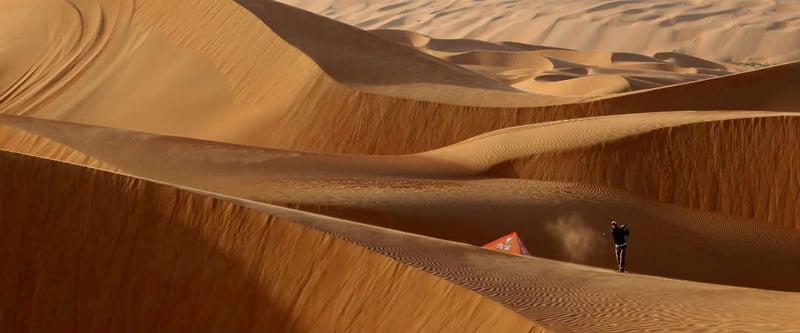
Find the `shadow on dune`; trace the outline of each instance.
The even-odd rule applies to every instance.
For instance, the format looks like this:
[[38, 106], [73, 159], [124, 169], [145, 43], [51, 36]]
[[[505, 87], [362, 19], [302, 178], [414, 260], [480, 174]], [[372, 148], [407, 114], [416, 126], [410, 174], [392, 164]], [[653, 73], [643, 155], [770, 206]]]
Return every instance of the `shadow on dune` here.
[[494, 201], [488, 198], [481, 202], [446, 200], [426, 205], [396, 206], [370, 209], [344, 206], [292, 205], [297, 208], [402, 231], [481, 246], [511, 231], [516, 231], [534, 256], [612, 269], [616, 267], [609, 230], [609, 221], [613, 219], [629, 225], [632, 235], [629, 239], [628, 269], [637, 273], [710, 283], [785, 291], [800, 291], [797, 281], [800, 277], [800, 267], [793, 264], [800, 261], [800, 251], [791, 244], [800, 244], [800, 235], [783, 228], [749, 223], [720, 215], [712, 215], [675, 207], [671, 211], [632, 207], [620, 202], [590, 200], [584, 201], [565, 198], [548, 202], [520, 202]]
[[389, 85], [413, 83], [434, 83], [512, 92], [520, 92], [514, 88], [491, 80], [455, 65], [425, 54], [405, 45], [398, 44], [357, 28], [296, 8], [269, 0], [235, 0], [243, 7], [250, 11], [282, 38], [309, 56], [327, 73], [338, 81], [355, 84], [382, 85]]
[[173, 331], [211, 332], [228, 331], [303, 331], [289, 323], [290, 313], [252, 278], [257, 269], [248, 267], [225, 251], [232, 246], [202, 231], [207, 223], [228, 223], [230, 228], [243, 230], [242, 220], [227, 219], [227, 215], [242, 215], [213, 209], [213, 200], [194, 200], [188, 195], [164, 188], [140, 186], [138, 180], [122, 180], [100, 173], [91, 177], [75, 168], [50, 168], [55, 162], [40, 160], [34, 163], [19, 155], [3, 153], [1, 165], [3, 184], [0, 188], [0, 203], [3, 269], [0, 273], [4, 317], [0, 321], [0, 331]]
[[796, 171], [800, 164], [798, 150], [791, 143], [800, 140], [800, 120], [795, 117], [778, 117], [774, 118], [729, 120], [661, 129], [593, 146], [529, 156], [505, 162], [493, 168], [489, 173], [493, 176], [570, 182], [618, 188], [659, 201], [704, 211], [721, 213], [800, 230], [800, 208], [795, 203], [800, 199], [800, 178]]
[[[0, 274], [0, 331], [82, 331], [234, 332], [435, 331], [542, 331], [533, 322], [480, 295], [310, 226], [321, 217], [293, 212], [291, 221], [280, 217], [291, 214], [269, 207], [218, 197], [213, 194], [192, 192], [140, 179], [29, 156], [5, 152], [0, 154], [0, 174], [4, 185], [0, 189], [0, 256], [4, 267]], [[463, 318], [462, 313], [476, 314], [471, 318]], [[294, 218], [307, 220], [305, 224], [294, 222]], [[424, 296], [426, 303], [417, 303]]]
[[796, 80], [800, 72], [800, 62], [793, 62], [752, 71], [705, 80], [664, 87], [648, 91], [621, 95], [600, 99], [617, 113], [684, 110], [747, 110], [790, 111], [800, 111], [800, 94], [795, 93], [800, 90], [800, 80]]

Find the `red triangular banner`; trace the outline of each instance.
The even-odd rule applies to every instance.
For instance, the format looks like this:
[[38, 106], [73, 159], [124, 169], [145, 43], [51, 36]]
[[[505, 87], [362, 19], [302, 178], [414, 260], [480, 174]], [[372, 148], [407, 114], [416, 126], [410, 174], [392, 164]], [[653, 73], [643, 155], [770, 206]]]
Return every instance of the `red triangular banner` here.
[[498, 251], [526, 255], [531, 255], [527, 248], [519, 237], [516, 231], [514, 231], [496, 240], [486, 244], [481, 247]]

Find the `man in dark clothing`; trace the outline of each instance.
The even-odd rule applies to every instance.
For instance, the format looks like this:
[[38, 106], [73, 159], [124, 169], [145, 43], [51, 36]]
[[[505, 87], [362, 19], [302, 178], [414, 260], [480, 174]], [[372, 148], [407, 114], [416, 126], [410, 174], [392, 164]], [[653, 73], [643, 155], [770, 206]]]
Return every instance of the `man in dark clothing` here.
[[612, 231], [611, 229], [611, 234], [614, 240], [615, 246], [615, 251], [618, 267], [619, 272], [624, 272], [625, 268], [625, 254], [627, 245], [625, 237], [629, 235], [629, 231], [625, 224], [618, 227], [616, 221], [611, 221]]

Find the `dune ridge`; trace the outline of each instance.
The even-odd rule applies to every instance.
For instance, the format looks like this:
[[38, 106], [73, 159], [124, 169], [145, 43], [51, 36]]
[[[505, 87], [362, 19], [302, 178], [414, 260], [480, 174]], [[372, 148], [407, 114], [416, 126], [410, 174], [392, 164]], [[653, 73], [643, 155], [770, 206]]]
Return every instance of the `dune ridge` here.
[[[258, 201], [278, 203], [396, 229], [479, 245], [486, 241], [487, 235], [513, 229], [533, 243], [536, 256], [602, 267], [612, 264], [603, 253], [602, 233], [609, 218], [630, 221], [636, 226], [638, 239], [649, 245], [636, 249], [646, 261], [632, 259], [631, 264], [643, 273], [700, 281], [781, 290], [796, 290], [795, 277], [800, 277], [800, 270], [784, 263], [800, 257], [800, 236], [750, 219], [737, 219], [729, 215], [722, 217], [644, 199], [585, 182], [579, 185], [550, 182], [525, 182], [521, 180], [475, 180], [472, 176], [479, 175], [491, 166], [487, 159], [500, 162], [540, 151], [570, 151], [578, 145], [592, 146], [647, 130], [696, 122], [717, 121], [740, 117], [776, 117], [774, 112], [685, 112], [657, 113], [660, 118], [639, 114], [582, 119], [511, 128], [489, 133], [454, 145], [415, 155], [385, 156], [316, 154], [255, 148], [27, 118], [1, 116], [0, 122], [50, 138], [96, 158], [128, 174]], [[572, 234], [571, 228], [577, 228], [577, 244], [562, 243], [562, 233]], [[546, 207], [559, 207], [556, 214], [539, 212]], [[683, 246], [675, 250], [669, 243], [679, 238]], [[792, 191], [790, 182], [783, 187], [777, 185], [775, 190]], [[736, 196], [737, 192], [720, 191], [719, 196]], [[583, 133], [572, 137], [552, 133]], [[769, 274], [741, 273], [743, 269], [749, 272], [773, 272]], [[459, 207], [456, 214], [446, 207]], [[474, 202], [483, 202], [476, 212]], [[782, 221], [791, 222], [791, 218], [785, 215]], [[375, 213], [358, 214], [366, 209]], [[491, 220], [497, 221], [490, 226], [484, 225]], [[486, 207], [495, 207], [501, 214]], [[452, 225], [460, 225], [457, 232]]]
[[[403, 308], [374, 308], [378, 320], [347, 320], [347, 311], [326, 317], [326, 309], [339, 309], [318, 301], [322, 292], [301, 294], [309, 298], [298, 308], [299, 302], [289, 303], [282, 313], [272, 304], [268, 311], [258, 311], [265, 305], [253, 290], [280, 297], [270, 292], [285, 282], [289, 288], [305, 282], [306, 291], [316, 284], [328, 291], [348, 290], [358, 294], [349, 298], [351, 306], [360, 297], [376, 297], [369, 292], [391, 292], [400, 288], [380, 289], [390, 284], [361, 283], [358, 288], [331, 288], [329, 284], [358, 282], [356, 275], [372, 281], [384, 277], [366, 269], [346, 274], [308, 275], [308, 266], [288, 264], [296, 261], [330, 265], [332, 255], [348, 255], [365, 263], [359, 267], [390, 265], [398, 269], [379, 269], [397, 284], [399, 275], [418, 282], [428, 274], [405, 269], [372, 251], [385, 254], [466, 288], [476, 290], [529, 318], [542, 318], [541, 326], [537, 327], [505, 310], [491, 308], [497, 304], [474, 297], [475, 302], [463, 301], [464, 289], [436, 281], [429, 287], [415, 283], [416, 290], [428, 296], [460, 297], [459, 304], [478, 310], [472, 317], [481, 319], [473, 323], [442, 321], [437, 312], [448, 307], [434, 306], [423, 312], [428, 320], [417, 321], [420, 329], [476, 329], [540, 331], [582, 329], [597, 331], [620, 331], [619, 323], [633, 324], [646, 316], [646, 324], [626, 326], [623, 331], [654, 331], [691, 329], [699, 331], [714, 331], [724, 328], [788, 331], [799, 324], [792, 314], [800, 304], [795, 294], [697, 284], [631, 274], [626, 285], [616, 284], [616, 273], [529, 257], [509, 256], [468, 246], [375, 228], [310, 214], [252, 203], [224, 201], [143, 180], [20, 155], [3, 153], [3, 175], [32, 186], [14, 196], [24, 201], [31, 196], [61, 212], [58, 191], [52, 191], [47, 179], [91, 178], [90, 182], [71, 182], [86, 188], [84, 198], [71, 202], [81, 208], [68, 211], [84, 217], [71, 220], [85, 221], [95, 233], [107, 228], [118, 228], [116, 241], [60, 231], [64, 224], [55, 224], [38, 236], [54, 240], [48, 246], [61, 247], [60, 257], [79, 256], [84, 262], [96, 265], [95, 271], [66, 266], [41, 254], [50, 252], [47, 246], [33, 248], [31, 253], [42, 259], [32, 284], [54, 271], [72, 278], [93, 279], [99, 267], [107, 267], [107, 274], [124, 274], [125, 269], [115, 269], [113, 263], [122, 262], [150, 272], [148, 280], [132, 281], [117, 286], [138, 294], [162, 299], [164, 305], [177, 301], [177, 306], [163, 308], [189, 315], [199, 308], [190, 308], [175, 286], [184, 285], [183, 290], [207, 290], [206, 297], [231, 297], [238, 305], [234, 310], [216, 311], [203, 306], [201, 320], [187, 322], [137, 306], [134, 301], [147, 297], [109, 298], [108, 285], [97, 279], [97, 293], [88, 293], [87, 298], [114, 304], [116, 321], [104, 321], [88, 313], [77, 317], [86, 319], [71, 323], [73, 328], [96, 328], [133, 327], [126, 314], [139, 314], [135, 323], [150, 328], [179, 329], [184, 326], [198, 329], [239, 327], [250, 330], [266, 327], [305, 331], [321, 327], [342, 329], [408, 327], [403, 316], [385, 315]], [[135, 239], [171, 238], [175, 248], [200, 246], [205, 249], [193, 260], [181, 259], [186, 266], [181, 272], [169, 268], [177, 256], [161, 261], [145, 260], [155, 253], [171, 252], [162, 248], [150, 248]], [[166, 216], [177, 223], [168, 226], [139, 222], [137, 228], [130, 229], [112, 224], [98, 225], [105, 215], [120, 216], [116, 206], [128, 207], [129, 216]], [[38, 306], [28, 307], [16, 306], [18, 320], [3, 327], [59, 328], [32, 320], [43, 314], [54, 315]], [[62, 242], [81, 240], [132, 249], [108, 262], [109, 253], [94, 251], [93, 255]], [[52, 285], [37, 296], [46, 299], [73, 292], [74, 283]], [[104, 195], [116, 204], [104, 208], [87, 203], [93, 195]], [[649, 297], [663, 297], [671, 293], [682, 293], [682, 302], [648, 302]], [[200, 280], [189, 273], [200, 264], [221, 268], [207, 273]], [[279, 251], [298, 243], [322, 245], [315, 251]], [[240, 226], [212, 223], [219, 220], [221, 214], [239, 216]], [[255, 268], [266, 261], [285, 264], [286, 270], [265, 270]], [[66, 221], [43, 213], [33, 221]], [[521, 262], [538, 265], [542, 270], [519, 270]], [[414, 294], [395, 293], [391, 298], [400, 305], [400, 297], [414, 298]], [[296, 220], [291, 222], [282, 217], [275, 218], [260, 212], [258, 208]], [[331, 235], [341, 235], [372, 250], [367, 250]], [[22, 230], [11, 229], [5, 236], [15, 240]], [[3, 278], [27, 291], [30, 284]], [[453, 262], [449, 251], [468, 254]], [[39, 223], [26, 223], [15, 227], [38, 229]], [[591, 316], [574, 317], [575, 312], [593, 311]], [[769, 312], [754, 310], [752, 304], [762, 304]], [[16, 218], [17, 209], [5, 209], [4, 213]], [[568, 288], [574, 292], [552, 293], [553, 289]], [[74, 311], [91, 310], [92, 306], [75, 306]], [[230, 268], [243, 280], [231, 279]], [[253, 249], [259, 249], [262, 257], [252, 257]], [[266, 233], [250, 232], [253, 228], [270, 230]], [[362, 308], [358, 313], [366, 317], [370, 310]], [[322, 313], [308, 311], [317, 304]], [[161, 209], [173, 211], [168, 215], [158, 214]], [[612, 303], [617, 311], [604, 311]], [[56, 312], [67, 318], [75, 314]], [[313, 231], [307, 227], [320, 229], [328, 234]], [[161, 199], [161, 205], [147, 202]], [[4, 198], [15, 197], [4, 191]], [[277, 251], [262, 251], [275, 246]], [[207, 214], [195, 214], [199, 208]], [[21, 246], [35, 246], [23, 241]], [[651, 288], [656, 281], [659, 290]], [[558, 295], [552, 301], [547, 295]], [[82, 299], [71, 299], [79, 305]], [[253, 285], [246, 292], [241, 288]]]
[[506, 43], [500, 44], [466, 39], [443, 40], [408, 31], [386, 30], [375, 30], [375, 34], [415, 48], [421, 51], [524, 91], [562, 96], [602, 96], [718, 77], [740, 71], [737, 67], [672, 52], [660, 52], [652, 56], [623, 52], [581, 51], [518, 43]]
[[[619, 188], [657, 200], [693, 208], [751, 218], [797, 230], [800, 226], [796, 218], [798, 211], [792, 203], [798, 199], [798, 180], [794, 171], [799, 164], [792, 148], [778, 142], [795, 142], [799, 123], [794, 118], [733, 120], [703, 125], [698, 124], [669, 129], [664, 129], [610, 143], [568, 151], [547, 153], [515, 160], [492, 171], [494, 175], [585, 183]], [[612, 165], [616, 167], [600, 169], [593, 167], [599, 165]]]
[[[523, 93], [504, 93], [489, 86], [474, 93], [459, 85], [457, 94], [440, 86], [408, 91], [408, 98], [397, 98], [379, 85], [370, 86], [386, 96], [365, 91], [366, 83], [344, 85], [347, 79], [324, 71], [320, 64], [329, 64], [327, 68], [340, 66], [342, 54], [305, 53], [295, 46], [331, 43], [316, 33], [300, 34], [286, 32], [324, 29], [347, 37], [345, 42], [381, 45], [367, 50], [379, 49], [392, 43], [326, 19], [268, 1], [254, 2], [262, 12], [263, 20], [228, 1], [170, 4], [152, 1], [139, 1], [136, 7], [122, 6], [126, 2], [98, 8], [96, 1], [80, 0], [78, 7], [87, 16], [100, 10], [105, 20], [112, 20], [111, 9], [119, 7], [120, 17], [131, 17], [118, 23], [94, 61], [82, 67], [83, 73], [70, 73], [73, 78], [68, 85], [56, 81], [61, 88], [46, 104], [26, 103], [26, 98], [7, 94], [0, 104], [0, 112], [40, 117], [256, 146], [297, 150], [377, 154], [417, 152], [447, 145], [494, 129], [530, 123], [595, 115], [689, 109], [702, 110], [737, 109], [766, 110], [796, 110], [797, 95], [790, 93], [797, 84], [792, 78], [800, 65], [794, 64], [655, 90], [646, 94], [633, 94], [605, 100], [601, 103], [571, 104], [587, 98], [546, 100]], [[443, 75], [451, 85], [465, 81], [492, 83], [475, 74], [453, 74], [453, 65], [428, 59], [423, 61], [419, 52], [409, 48], [401, 48], [392, 63], [409, 63], [404, 69], [436, 67], [435, 75], [398, 78], [410, 82], [434, 80]], [[31, 21], [10, 26], [16, 29], [68, 29], [36, 17], [28, 17]], [[40, 85], [21, 78], [12, 91], [38, 91]], [[288, 22], [270, 23], [276, 16], [293, 17], [303, 14], [305, 26]], [[163, 99], [161, 86], [151, 83], [163, 73], [169, 74], [163, 84], [175, 90]], [[143, 71], [111, 70], [124, 63], [134, 68], [141, 64], [145, 58], [149, 64]], [[32, 71], [32, 63], [5, 68], [8, 73]], [[469, 126], [454, 126], [454, 121], [466, 117], [477, 119]], [[219, 42], [227, 32], [243, 37], [232, 41]], [[417, 131], [442, 134], [419, 140]], [[392, 133], [391, 137], [362, 139], [379, 133]], [[401, 126], [412, 119], [425, 127]], [[201, 29], [185, 29], [196, 21], [202, 22]], [[373, 72], [375, 77], [393, 77], [392, 73]], [[7, 52], [38, 50], [12, 47]], [[53, 16], [66, 15], [53, 6]], [[35, 3], [27, 3], [20, 8], [37, 8]], [[786, 89], [774, 89], [775, 84], [787, 84]], [[32, 39], [48, 46], [46, 38]], [[367, 59], [358, 65], [380, 63]], [[299, 131], [309, 134], [301, 137], [294, 134]], [[138, 91], [134, 98], [128, 93], [133, 90]], [[419, 95], [420, 91], [436, 96]]]
[[[540, 38], [571, 39], [571, 44], [443, 38], [433, 32], [402, 30], [404, 22], [380, 23], [382, 15], [415, 15], [443, 3], [455, 11], [432, 14], [456, 23], [442, 28], [490, 34], [506, 18], [489, 15], [470, 20], [470, 10], [497, 2], [407, 2], [362, 7], [383, 29], [368, 31], [269, 0], [158, 1], [154, 0], [8, 0], [0, 16], [0, 159], [0, 258], [14, 268], [0, 272], [0, 328], [11, 331], [107, 330], [452, 331], [559, 331], [624, 332], [661, 331], [798, 331], [800, 224], [797, 149], [800, 61], [793, 56], [796, 8], [785, 1], [714, 2], [703, 5], [681, 2], [540, 2], [541, 8], [558, 4], [563, 11], [534, 13], [546, 21]], [[615, 273], [607, 221], [627, 223], [632, 229], [627, 274]], [[512, 256], [476, 247], [514, 230], [526, 241], [534, 257]], [[301, 1], [332, 18], [360, 0]], [[503, 1], [495, 10], [520, 8], [522, 1]], [[693, 50], [663, 47], [692, 40]], [[626, 41], [620, 30], [642, 33]], [[633, 30], [627, 19], [647, 19]], [[513, 21], [532, 12], [508, 12]], [[583, 49], [587, 40], [608, 46]], [[632, 49], [615, 49], [616, 42], [628, 43]]]
[[[3, 181], [2, 210], [4, 245], [2, 255], [8, 268], [0, 276], [3, 286], [3, 330], [21, 331], [64, 330], [263, 331], [314, 331], [391, 330], [480, 331], [485, 330], [542, 332], [540, 327], [494, 302], [408, 266], [322, 232], [236, 204], [129, 177], [5, 152], [0, 154]], [[451, 320], [452, 311], [474, 313], [473, 320]], [[338, 265], [342, 257], [364, 269], [357, 271]], [[403, 305], [425, 295], [426, 303], [412, 308]], [[26, 206], [35, 201], [41, 214], [31, 215]], [[296, 250], [297, 244], [308, 244], [312, 251]], [[132, 272], [138, 272], [141, 279], [125, 279]], [[417, 319], [412, 325], [407, 322], [409, 315]], [[97, 197], [103, 197], [104, 205], [97, 205]]]
[[0, 149], [7, 151], [42, 157], [55, 160], [93, 167], [104, 170], [113, 171], [119, 171], [119, 169], [96, 158], [79, 151], [70, 146], [54, 141], [43, 136], [39, 135], [10, 126], [0, 125]]
[[[445, 147], [417, 154], [386, 156], [317, 154], [234, 146], [83, 126], [3, 116], [0, 121], [58, 141], [122, 170], [147, 177], [204, 188], [221, 189], [242, 195], [257, 196], [261, 190], [240, 185], [272, 179], [309, 179], [313, 178], [344, 179], [363, 177], [440, 178], [474, 176], [486, 173], [497, 176], [575, 182], [619, 188], [664, 202], [707, 211], [724, 213], [797, 229], [800, 212], [789, 204], [798, 197], [797, 180], [792, 171], [797, 161], [791, 148], [773, 145], [775, 141], [793, 140], [796, 113], [731, 111], [705, 112], [678, 111], [575, 119], [508, 128], [488, 133]], [[673, 142], [680, 147], [691, 147], [690, 141], [707, 143], [693, 146], [698, 150], [714, 149], [714, 158], [690, 158], [702, 154], [689, 148], [663, 150]], [[133, 148], [125, 152], [116, 148], [121, 144]], [[769, 118], [785, 125], [775, 129]], [[750, 122], [730, 127], [730, 121]], [[760, 162], [754, 162], [749, 156], [758, 154]], [[682, 124], [693, 129], [673, 128]], [[271, 170], [272, 176], [265, 176], [265, 170]], [[710, 178], [712, 186], [703, 186]], [[759, 135], [750, 135], [756, 128]], [[774, 158], [776, 163], [764, 163]]]

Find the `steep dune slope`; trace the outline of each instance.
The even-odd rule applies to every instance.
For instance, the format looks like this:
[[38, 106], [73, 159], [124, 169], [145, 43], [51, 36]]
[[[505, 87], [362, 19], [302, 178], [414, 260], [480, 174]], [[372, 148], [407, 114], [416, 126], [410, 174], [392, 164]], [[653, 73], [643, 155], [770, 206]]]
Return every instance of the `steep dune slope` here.
[[261, 198], [301, 209], [384, 227], [481, 246], [511, 231], [516, 231], [534, 256], [592, 266], [610, 270], [616, 267], [609, 231], [609, 221], [616, 220], [631, 227], [632, 235], [628, 240], [627, 271], [678, 279], [773, 290], [798, 291], [796, 280], [800, 275], [800, 270], [793, 263], [800, 259], [800, 235], [794, 230], [768, 225], [761, 221], [699, 211], [661, 203], [611, 188], [570, 183], [497, 179], [463, 181], [445, 180], [349, 180], [345, 182], [326, 180], [301, 180], [290, 182], [269, 182], [270, 187], [277, 193], [291, 193], [281, 198], [269, 194]]
[[610, 143], [568, 151], [548, 153], [524, 158], [494, 169], [492, 175], [575, 182], [621, 188], [654, 199], [693, 208], [756, 219], [778, 225], [799, 229], [798, 218], [800, 212], [794, 203], [800, 198], [800, 181], [796, 171], [800, 165], [800, 156], [790, 143], [798, 140], [800, 125], [795, 117], [766, 119], [736, 120], [660, 130]]
[[700, 284], [632, 274], [624, 274], [525, 256], [514, 256], [483, 249], [400, 233], [385, 233], [378, 229], [349, 224], [336, 224], [329, 221], [313, 220], [315, 226], [347, 237], [367, 247], [474, 290], [511, 308], [542, 325], [555, 331], [622, 332], [662, 332], [777, 331], [792, 332], [800, 328], [800, 322], [793, 314], [800, 306], [798, 294]]
[[[23, 191], [11, 191], [4, 187], [2, 203], [27, 202], [32, 195], [47, 210], [31, 217], [23, 205], [10, 205], [1, 212], [13, 223], [5, 224], [3, 256], [23, 271], [24, 280], [8, 274], [1, 275], [4, 285], [15, 285], [18, 297], [4, 297], [8, 330], [103, 329], [139, 328], [153, 330], [256, 330], [313, 331], [390, 330], [409, 327], [408, 318], [413, 317], [416, 330], [498, 331], [587, 330], [600, 332], [749, 330], [791, 331], [800, 326], [794, 313], [800, 305], [797, 294], [717, 286], [636, 275], [627, 275], [529, 257], [510, 256], [464, 245], [360, 225], [326, 217], [233, 199], [215, 199], [216, 194], [191, 192], [138, 179], [25, 156], [2, 153], [2, 173], [7, 180], [27, 184]], [[67, 203], [59, 194], [76, 186], [80, 189]], [[450, 320], [454, 314], [470, 313], [473, 320]], [[109, 205], [91, 205], [96, 196], [105, 196]], [[56, 273], [62, 283], [43, 283]], [[15, 223], [20, 214], [28, 217], [27, 223]], [[25, 253], [31, 260], [21, 260], [14, 253]], [[339, 265], [342, 256], [349, 258], [350, 265]], [[380, 253], [410, 265], [398, 263], [374, 252]], [[121, 294], [134, 294], [138, 297], [115, 297]], [[107, 246], [115, 250], [94, 251]], [[297, 251], [297, 244], [304, 245], [304, 251]], [[483, 298], [464, 289], [476, 290]], [[521, 313], [528, 321], [509, 311]]]
[[[452, 102], [483, 103], [487, 100], [516, 100], [519, 105], [553, 103], [558, 99], [543, 97], [538, 103], [535, 97], [434, 58], [322, 17], [311, 17], [310, 26], [296, 28], [355, 36], [370, 36], [364, 42], [371, 48], [347, 55], [358, 55], [362, 51], [384, 49], [393, 56], [390, 67], [375, 61], [359, 63], [361, 71], [343, 67], [335, 52], [314, 61], [274, 33], [249, 12], [231, 1], [183, 1], [179, 2], [86, 0], [70, 2], [59, 0], [14, 1], [15, 10], [3, 12], [0, 26], [6, 46], [0, 55], [4, 60], [0, 80], [0, 112], [41, 117], [264, 146], [269, 145], [267, 133], [278, 127], [289, 127], [286, 123], [276, 124], [276, 120], [299, 109], [305, 113], [322, 105], [331, 106], [336, 113], [369, 97], [333, 81], [349, 82], [348, 73], [365, 73], [356, 80], [363, 86], [386, 86], [386, 79], [398, 79], [394, 65], [403, 66], [418, 80], [429, 82], [419, 93], [421, 99], [434, 88]], [[271, 2], [262, 2], [274, 14], [297, 19], [309, 14]], [[330, 37], [322, 35], [311, 39], [319, 43]], [[374, 59], [374, 55], [365, 55], [363, 59]], [[322, 64], [328, 74], [321, 70], [317, 63]], [[415, 90], [400, 87], [397, 91]]]
[[[498, 304], [465, 289], [351, 243], [290, 221], [225, 201], [129, 177], [31, 157], [4, 152], [0, 154], [0, 168], [4, 186], [0, 187], [0, 214], [3, 241], [0, 253], [5, 268], [0, 274], [1, 309], [0, 328], [5, 331], [274, 331], [387, 331], [398, 330], [443, 331], [537, 331], [536, 325]], [[453, 313], [472, 313], [470, 317], [453, 320]]]
[[[0, 271], [0, 330], [331, 331], [741, 331], [798, 331], [800, 260], [800, 152], [791, 144], [800, 140], [800, 61], [731, 75], [736, 67], [668, 51], [647, 55], [607, 51], [578, 51], [512, 42], [498, 43], [468, 39], [444, 40], [406, 31], [368, 32], [269, 0], [158, 1], [154, 0], [6, 0], [9, 9], [0, 13], [0, 258], [10, 269]], [[708, 36], [700, 27], [713, 19], [741, 14], [746, 47], [735, 53], [718, 44], [722, 60], [759, 58], [763, 48], [748, 48], [759, 35], [770, 43], [796, 31], [795, 7], [776, 1], [773, 27], [748, 11], [728, 11], [728, 1], [702, 6], [665, 0], [662, 7], [639, 1], [619, 1], [599, 6], [576, 2], [561, 5], [570, 15], [535, 13], [565, 22], [539, 36], [566, 36], [562, 27], [623, 29], [626, 19], [656, 13], [642, 25], [662, 22], [652, 46], [675, 39], [742, 36], [724, 29]], [[613, 273], [607, 224], [612, 218], [631, 225], [629, 274]], [[537, 258], [504, 255], [449, 241], [479, 245], [516, 229]], [[380, 16], [430, 10], [411, 0], [379, 8]], [[313, 6], [329, 15], [355, 0], [326, 0]], [[472, 22], [456, 20], [468, 30], [492, 25], [488, 15]], [[707, 38], [700, 38], [695, 50], [713, 51]], [[762, 1], [748, 1], [755, 12], [772, 6]], [[786, 50], [771, 49], [773, 60], [792, 55]], [[433, 14], [454, 19], [467, 9]], [[574, 42], [609, 39], [600, 32]], [[447, 2], [452, 8], [479, 3]], [[697, 15], [684, 14], [687, 4]]]
[[[507, 85], [483, 77], [461, 67], [425, 54], [404, 45], [399, 45], [364, 31], [302, 10], [269, 0], [236, 0], [239, 4], [248, 9], [283, 39], [309, 56], [328, 74], [336, 80], [358, 88], [363, 91], [398, 97], [457, 104], [492, 106], [533, 106], [562, 103], [579, 100], [575, 98], [560, 98], [542, 93], [524, 93]], [[341, 45], [349, 45], [344, 49]]]
[[[433, 151], [409, 156], [374, 156], [315, 154], [254, 148], [81, 125], [6, 116], [0, 117], [0, 122], [59, 141], [130, 174], [259, 201], [286, 204], [396, 229], [479, 245], [508, 230], [518, 230], [537, 256], [603, 267], [613, 266], [602, 234], [611, 218], [633, 224], [635, 232], [630, 263], [636, 272], [700, 281], [783, 290], [797, 290], [796, 279], [800, 277], [800, 268], [790, 263], [800, 259], [800, 235], [789, 230], [761, 224], [767, 220], [760, 216], [753, 220], [703, 213], [643, 199], [624, 192], [598, 186], [504, 179], [482, 180], [460, 177], [480, 174], [496, 163], [530, 154], [569, 150], [580, 146], [590, 146], [660, 128], [743, 117], [776, 117], [778, 112], [684, 112], [628, 115], [582, 119], [504, 129]], [[736, 197], [747, 186], [740, 185], [731, 189], [720, 189], [716, 195]], [[789, 182], [774, 184], [773, 190], [791, 194], [797, 189]], [[770, 208], [772, 214], [792, 212], [784, 206]], [[780, 222], [794, 222], [793, 215], [782, 215]], [[554, 135], [565, 132], [576, 133], [572, 136]]]
[[[150, 178], [183, 177], [181, 181], [166, 179], [171, 182], [180, 183], [205, 180], [204, 173], [211, 172], [244, 178], [267, 170], [275, 172], [272, 176], [309, 178], [314, 174], [325, 177], [344, 178], [365, 175], [392, 177], [439, 178], [481, 175], [503, 162], [532, 155], [588, 147], [644, 133], [686, 125], [745, 119], [776, 118], [789, 119], [800, 116], [800, 113], [753, 111], [678, 111], [646, 114], [633, 114], [599, 117], [591, 117], [512, 127], [486, 133], [455, 144], [422, 153], [401, 155], [346, 155], [300, 152], [234, 145], [201, 140], [166, 136], [79, 124], [36, 119], [24, 117], [0, 115], [0, 123], [28, 131], [61, 143], [129, 171], [139, 173]], [[18, 133], [12, 130], [5, 145], [22, 149], [27, 144], [16, 144]], [[120, 150], [123, 145], [129, 149]]]
[[[2, 14], [9, 47], [3, 50], [4, 59], [19, 59], [3, 63], [1, 113], [18, 114], [257, 146], [313, 151], [365, 153], [406, 153], [433, 149], [495, 129], [529, 123], [594, 115], [685, 109], [723, 109], [796, 110], [796, 64], [622, 97], [597, 103], [533, 108], [498, 108], [567, 103], [570, 99], [544, 99], [528, 94], [506, 92], [492, 81], [364, 32], [269, 1], [247, 2], [265, 22], [229, 1], [180, 2], [138, 1], [76, 1], [74, 9], [60, 0], [39, 0], [19, 3], [18, 12]], [[70, 31], [80, 28], [83, 17], [94, 28], [81, 35], [69, 35], [54, 42], [52, 31]], [[329, 52], [322, 46], [337, 42], [352, 43], [353, 51]], [[361, 92], [370, 89], [388, 94], [399, 89], [408, 93], [414, 100]], [[423, 90], [409, 89], [402, 83], [427, 82]], [[370, 58], [345, 66], [341, 57]], [[383, 49], [381, 58], [364, 53]], [[398, 67], [415, 75], [396, 75]], [[46, 6], [45, 16], [37, 10]]]
[[[94, 157], [79, 151], [72, 147], [33, 133], [12, 126], [0, 125], [0, 150], [36, 156], [88, 166], [104, 170], [113, 171], [120, 171], [117, 168]], [[30, 121], [38, 121], [31, 119], [26, 119]]]

